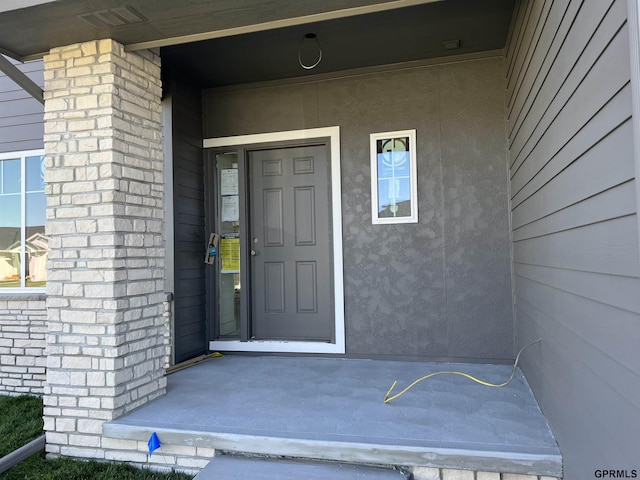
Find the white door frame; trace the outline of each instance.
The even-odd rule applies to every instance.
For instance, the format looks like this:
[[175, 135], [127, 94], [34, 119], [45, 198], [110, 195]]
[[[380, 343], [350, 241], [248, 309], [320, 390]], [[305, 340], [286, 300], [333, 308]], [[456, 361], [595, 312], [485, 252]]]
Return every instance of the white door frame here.
[[341, 191], [340, 146], [340, 135], [339, 126], [236, 136], [204, 139], [202, 147], [207, 148], [247, 146], [275, 142], [329, 138], [331, 174], [331, 203], [333, 235], [333, 266], [335, 343], [291, 341], [255, 340], [245, 342], [238, 340], [214, 340], [209, 343], [211, 350], [257, 352], [308, 353], [326, 353], [345, 354], [344, 298], [343, 275], [342, 232]]

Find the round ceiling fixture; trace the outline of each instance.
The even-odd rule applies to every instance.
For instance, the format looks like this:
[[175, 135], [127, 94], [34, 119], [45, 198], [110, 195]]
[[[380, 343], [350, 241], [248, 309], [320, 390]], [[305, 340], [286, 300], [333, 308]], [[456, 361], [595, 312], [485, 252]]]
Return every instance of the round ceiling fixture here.
[[[306, 70], [310, 70], [314, 68], [321, 62], [323, 53], [318, 39], [316, 33], [308, 33], [303, 37], [298, 53], [298, 58], [300, 66]], [[317, 55], [317, 59], [314, 63], [309, 65], [304, 63], [302, 59], [302, 51], [305, 44], [314, 43], [318, 51]]]

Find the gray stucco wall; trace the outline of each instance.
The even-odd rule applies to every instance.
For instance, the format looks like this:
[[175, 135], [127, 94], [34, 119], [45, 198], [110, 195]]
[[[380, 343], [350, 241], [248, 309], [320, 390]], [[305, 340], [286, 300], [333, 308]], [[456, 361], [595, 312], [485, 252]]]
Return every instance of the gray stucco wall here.
[[633, 140], [632, 104], [627, 3], [623, 0], [550, 2], [531, 0], [521, 2], [507, 57], [508, 86], [507, 91], [514, 262], [517, 337], [519, 346], [539, 337], [543, 340], [523, 357], [523, 370], [552, 428], [563, 455], [566, 480], [595, 479], [597, 469], [631, 470], [640, 468], [640, 363], [637, 356], [640, 337], [640, 276]]
[[[205, 138], [339, 125], [341, 129], [342, 191], [346, 337], [347, 353], [353, 356], [426, 357], [509, 360], [514, 356], [507, 190], [503, 59], [498, 57], [457, 63], [402, 69], [276, 86], [267, 85], [205, 91]], [[417, 128], [419, 224], [371, 225], [369, 134], [377, 132]]]

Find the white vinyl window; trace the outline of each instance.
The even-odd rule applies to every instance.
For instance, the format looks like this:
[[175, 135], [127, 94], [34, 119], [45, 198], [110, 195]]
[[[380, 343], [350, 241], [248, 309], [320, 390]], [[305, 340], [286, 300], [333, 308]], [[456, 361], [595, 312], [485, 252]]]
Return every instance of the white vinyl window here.
[[417, 176], [416, 135], [416, 129], [411, 130], [377, 133], [370, 133], [371, 174], [372, 210], [372, 224], [418, 223]]
[[0, 294], [18, 291], [44, 291], [47, 279], [48, 238], [45, 234], [46, 202], [44, 176], [45, 171], [44, 150], [35, 150], [0, 154]]

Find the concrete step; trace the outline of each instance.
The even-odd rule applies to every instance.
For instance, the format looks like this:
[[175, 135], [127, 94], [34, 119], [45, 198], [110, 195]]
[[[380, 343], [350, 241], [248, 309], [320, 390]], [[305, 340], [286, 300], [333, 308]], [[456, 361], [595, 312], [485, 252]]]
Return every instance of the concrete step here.
[[302, 461], [228, 455], [220, 455], [213, 458], [209, 464], [193, 479], [196, 480], [313, 480], [408, 480], [412, 478], [411, 474], [390, 469], [338, 463], [328, 463], [313, 461]]

